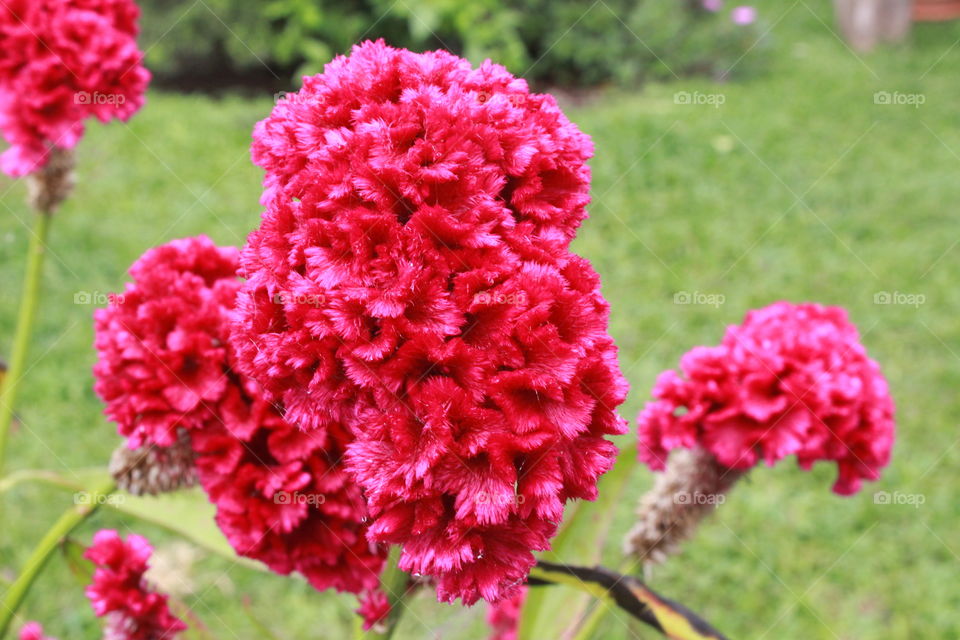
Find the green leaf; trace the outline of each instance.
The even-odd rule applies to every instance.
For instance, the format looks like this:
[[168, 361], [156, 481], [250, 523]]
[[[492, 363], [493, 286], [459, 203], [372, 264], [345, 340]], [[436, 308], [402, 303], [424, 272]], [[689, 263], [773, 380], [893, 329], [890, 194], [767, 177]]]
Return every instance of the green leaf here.
[[91, 583], [95, 568], [93, 563], [84, 557], [86, 547], [75, 540], [71, 538], [66, 538], [61, 543], [60, 548], [65, 561], [71, 573], [77, 580], [80, 585], [85, 587]]
[[251, 624], [257, 631], [260, 635], [260, 640], [279, 640], [275, 634], [257, 617], [253, 610], [249, 597], [245, 597], [243, 600], [242, 605], [244, 611]]
[[101, 484], [108, 478], [108, 471], [101, 467], [95, 467], [71, 470], [69, 477], [57, 472], [43, 469], [29, 469], [12, 472], [0, 481], [0, 494], [10, 491], [22, 484], [31, 483], [37, 483], [44, 484], [58, 488], [76, 492], [84, 490], [85, 488]]
[[[262, 564], [237, 555], [215, 523], [215, 509], [199, 488], [153, 496], [136, 496], [117, 490], [105, 501], [105, 505], [134, 518], [159, 526], [192, 542], [204, 549], [250, 568], [267, 571]], [[69, 477], [56, 472], [44, 470], [25, 470], [12, 473], [0, 482], [0, 494], [13, 489], [21, 484], [35, 482], [74, 492], [82, 492], [88, 487], [101, 485], [109, 479], [109, 473], [105, 468], [97, 467], [71, 471]]]
[[[553, 562], [575, 563], [589, 566], [600, 562], [602, 549], [608, 536], [616, 508], [636, 467], [636, 450], [633, 445], [622, 449], [613, 468], [601, 478], [598, 486], [599, 496], [595, 502], [578, 501], [571, 506], [560, 531], [553, 541], [551, 550], [538, 554], [541, 559]], [[562, 585], [529, 589], [521, 614], [518, 636], [519, 640], [541, 640], [545, 638], [560, 638], [584, 616], [591, 602], [591, 597]]]
[[266, 571], [265, 567], [260, 563], [238, 556], [214, 521], [215, 509], [201, 490], [195, 488], [156, 496], [135, 496], [122, 492], [116, 493], [107, 505], [122, 513], [164, 528], [192, 542], [200, 547], [246, 567]]

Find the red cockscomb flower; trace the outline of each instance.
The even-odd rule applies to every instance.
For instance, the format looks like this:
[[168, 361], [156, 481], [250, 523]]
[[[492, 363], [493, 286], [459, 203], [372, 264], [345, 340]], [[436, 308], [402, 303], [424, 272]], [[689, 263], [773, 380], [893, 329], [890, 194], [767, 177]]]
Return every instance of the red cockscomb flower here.
[[216, 521], [238, 554], [261, 561], [274, 571], [285, 575], [297, 570], [318, 590], [329, 588], [357, 593], [377, 586], [385, 554], [366, 540], [367, 508], [361, 491], [348, 477], [341, 462], [347, 436], [335, 429], [305, 433], [290, 425], [273, 406], [260, 399], [257, 385], [246, 379], [236, 405], [228, 408], [216, 419], [190, 434], [201, 485], [217, 508]]
[[862, 480], [877, 480], [881, 468], [888, 463], [894, 437], [894, 405], [878, 365], [868, 357], [857, 332], [842, 308], [782, 302], [749, 313], [742, 325], [730, 327], [719, 347], [695, 347], [680, 360], [683, 376], [672, 370], [660, 375], [653, 393], [656, 399], [639, 416], [640, 458], [653, 469], [662, 471], [668, 452], [677, 447], [706, 449], [725, 467], [743, 471], [762, 458], [770, 465], [792, 453], [805, 470], [818, 460], [836, 461], [840, 472], [833, 491], [844, 495], [858, 492]]
[[125, 121], [140, 108], [150, 75], [142, 65], [142, 55], [136, 45], [138, 9], [132, 0], [8, 0], [0, 4], [0, 48], [4, 52], [0, 61], [0, 130], [11, 146], [0, 158], [0, 169], [12, 176], [21, 176], [35, 171], [47, 162], [51, 147], [72, 149], [83, 135], [83, 119], [94, 116], [104, 123], [114, 117]]
[[91, 583], [85, 591], [97, 617], [107, 617], [105, 637], [117, 640], [171, 640], [188, 627], [170, 612], [167, 596], [153, 591], [144, 579], [152, 549], [146, 538], [130, 534], [125, 542], [114, 530], [100, 530], [94, 537], [92, 546], [83, 555], [97, 566]]
[[95, 390], [106, 404], [106, 414], [117, 423], [120, 434], [128, 438], [131, 449], [150, 443], [168, 447], [176, 441], [178, 428], [192, 429], [201, 427], [222, 411], [216, 408], [222, 403], [236, 403], [236, 393], [231, 393], [233, 384], [227, 374], [228, 347], [223, 339], [240, 284], [237, 278], [238, 254], [236, 248], [219, 248], [206, 236], [178, 240], [148, 251], [129, 269], [134, 282], [127, 285], [123, 293], [112, 296], [111, 305], [95, 312], [96, 347], [99, 357], [94, 369], [96, 380]]
[[217, 508], [216, 521], [239, 554], [262, 561], [277, 573], [301, 572], [317, 590], [330, 587], [355, 592], [376, 586], [383, 553], [366, 541], [366, 506], [359, 488], [346, 477], [342, 462], [348, 436], [338, 428], [304, 434], [284, 420], [276, 407], [264, 400], [257, 384], [236, 372], [233, 354], [226, 339], [238, 288], [236, 248], [219, 248], [204, 236], [175, 241], [147, 252], [129, 269], [134, 281], [112, 299], [109, 307], [96, 312], [96, 343], [99, 359], [95, 366], [96, 390], [107, 404], [107, 411], [132, 449], [145, 445], [173, 446], [182, 437], [189, 441], [201, 484]]
[[22, 626], [19, 635], [19, 640], [54, 640], [56, 639], [44, 635], [43, 627], [37, 622], [28, 622]]
[[270, 399], [284, 402], [287, 418], [308, 432], [344, 427], [352, 433], [347, 466], [365, 492], [372, 513], [371, 540], [404, 546], [399, 566], [408, 572], [436, 577], [441, 600], [498, 600], [520, 585], [534, 561], [532, 551], [547, 549], [569, 498], [594, 498], [597, 478], [613, 464], [616, 448], [606, 437], [626, 429], [615, 411], [627, 391], [606, 328], [608, 309], [590, 264], [567, 250], [588, 204], [590, 141], [562, 113], [551, 96], [529, 93], [526, 83], [489, 61], [477, 69], [445, 51], [416, 54], [367, 42], [327, 66], [324, 74], [304, 79], [304, 90], [285, 99], [254, 131], [253, 159], [266, 170], [263, 220], [241, 257], [248, 281], [238, 303], [239, 319], [233, 338], [241, 369], [259, 381]]

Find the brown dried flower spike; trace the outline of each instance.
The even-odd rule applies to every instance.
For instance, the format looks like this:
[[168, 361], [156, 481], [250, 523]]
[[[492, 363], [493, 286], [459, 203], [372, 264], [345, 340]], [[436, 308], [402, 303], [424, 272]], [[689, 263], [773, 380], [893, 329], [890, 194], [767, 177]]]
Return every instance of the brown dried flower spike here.
[[51, 215], [69, 195], [75, 184], [74, 168], [75, 164], [73, 151], [57, 147], [53, 147], [50, 153], [49, 162], [40, 169], [27, 176], [28, 195], [27, 199], [30, 206], [39, 212], [46, 215]]
[[671, 454], [664, 473], [658, 474], [653, 488], [642, 497], [637, 508], [637, 522], [626, 537], [625, 552], [638, 558], [646, 565], [659, 564], [676, 551], [682, 542], [692, 537], [698, 526], [725, 498], [725, 494], [745, 472], [728, 469], [719, 464], [711, 453], [703, 449], [675, 449]]
[[123, 443], [114, 452], [111, 458], [109, 470], [120, 488], [133, 495], [155, 495], [193, 486], [197, 483], [197, 476], [189, 437], [185, 430], [180, 430], [177, 442], [167, 448], [154, 445], [146, 445], [137, 449], [130, 449]]

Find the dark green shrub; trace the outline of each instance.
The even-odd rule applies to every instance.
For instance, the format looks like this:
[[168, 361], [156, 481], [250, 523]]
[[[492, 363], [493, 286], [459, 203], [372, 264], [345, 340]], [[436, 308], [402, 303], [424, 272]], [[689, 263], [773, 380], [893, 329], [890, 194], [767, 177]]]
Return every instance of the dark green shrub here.
[[197, 76], [239, 79], [272, 74], [284, 81], [300, 73], [317, 73], [332, 56], [346, 51], [357, 40], [382, 37], [392, 44], [418, 50], [445, 48], [479, 62], [489, 57], [536, 83], [587, 87], [603, 83], [635, 84], [651, 78], [665, 78], [696, 73], [725, 77], [727, 70], [743, 71], [758, 55], [741, 60], [747, 51], [756, 54], [757, 28], [732, 24], [727, 12], [710, 13], [701, 9], [698, 0], [606, 0], [594, 3], [578, 0], [355, 0], [143, 0], [143, 45], [148, 51], [148, 63], [161, 80]]

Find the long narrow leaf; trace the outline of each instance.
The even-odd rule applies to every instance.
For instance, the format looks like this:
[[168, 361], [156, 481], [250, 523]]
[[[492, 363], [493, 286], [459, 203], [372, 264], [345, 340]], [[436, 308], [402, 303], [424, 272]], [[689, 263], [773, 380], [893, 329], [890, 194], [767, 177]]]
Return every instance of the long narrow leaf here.
[[[636, 466], [636, 448], [631, 446], [622, 450], [613, 468], [600, 479], [598, 499], [594, 502], [577, 502], [569, 507], [561, 530], [553, 540], [551, 550], [540, 554], [541, 559], [553, 562], [574, 562], [588, 565], [598, 563], [618, 504]], [[529, 589], [522, 611], [518, 635], [519, 640], [542, 640], [546, 638], [563, 638], [585, 614], [591, 602], [589, 596], [561, 586], [557, 587]]]
[[[683, 605], [661, 596], [650, 589], [634, 577], [620, 574], [602, 567], [591, 568], [550, 563], [541, 561], [530, 575], [542, 581], [571, 585], [599, 598], [614, 602], [616, 606], [655, 629], [672, 640], [727, 640], [725, 636]], [[555, 587], [540, 587], [547, 590]]]
[[238, 556], [214, 521], [215, 509], [200, 489], [190, 489], [153, 496], [134, 496], [124, 493], [117, 494], [114, 500], [108, 501], [109, 506], [122, 513], [164, 528], [192, 542], [202, 548], [238, 564], [258, 570], [266, 571], [263, 565], [249, 559]]

